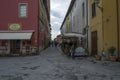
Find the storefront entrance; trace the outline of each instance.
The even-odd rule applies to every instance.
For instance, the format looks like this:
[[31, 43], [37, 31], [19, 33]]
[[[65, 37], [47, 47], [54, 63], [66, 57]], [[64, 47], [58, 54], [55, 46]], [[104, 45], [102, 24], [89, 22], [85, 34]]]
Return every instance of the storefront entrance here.
[[13, 54], [19, 54], [20, 53], [21, 41], [19, 40], [10, 40], [10, 53]]

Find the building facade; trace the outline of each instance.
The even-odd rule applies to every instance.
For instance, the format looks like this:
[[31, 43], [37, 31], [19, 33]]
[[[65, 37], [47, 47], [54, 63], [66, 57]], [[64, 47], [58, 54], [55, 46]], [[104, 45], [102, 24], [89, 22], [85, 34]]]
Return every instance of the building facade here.
[[120, 34], [119, 29], [120, 31], [120, 24], [119, 26], [120, 22], [119, 20], [120, 18], [120, 13], [119, 15], [120, 9], [120, 5], [119, 7], [120, 1], [118, 0], [97, 0], [95, 1], [99, 1], [97, 3], [93, 2], [96, 0], [91, 0], [90, 0], [89, 4], [90, 10], [90, 14], [89, 12], [90, 16], [89, 18], [90, 20], [90, 25], [91, 39], [90, 44], [91, 42], [91, 54], [93, 55], [97, 54], [101, 55], [101, 54], [103, 51], [107, 54], [105, 55], [109, 55], [108, 53], [108, 49], [111, 47], [115, 47], [116, 49], [116, 55], [119, 56], [120, 48], [120, 42], [119, 44], [120, 38]]
[[0, 9], [2, 12], [0, 14], [0, 49], [1, 47], [0, 52], [2, 54], [25, 54], [36, 53], [38, 50], [38, 52], [46, 46], [44, 45], [48, 43], [47, 42], [46, 38], [50, 37], [48, 36], [50, 32], [50, 4], [49, 0], [11, 0], [13, 1], [7, 0], [1, 0], [0, 3]]
[[[90, 41], [91, 44], [89, 45], [91, 46], [90, 49], [91, 55], [94, 55], [98, 53], [100, 54], [103, 49], [103, 34], [102, 30], [103, 32], [102, 28], [103, 30], [102, 25], [102, 14], [101, 9], [97, 8], [96, 7], [96, 3], [95, 5], [94, 0], [90, 0], [89, 3], [90, 3], [89, 6], [90, 10], [89, 14], [90, 24], [90, 32], [91, 36]], [[102, 0], [100, 0], [99, 6], [100, 5], [101, 7], [102, 3]]]
[[64, 19], [64, 20], [61, 26], [61, 34], [64, 35], [66, 33], [73, 33], [80, 34], [86, 36], [83, 38], [79, 37], [79, 42], [82, 46], [87, 48], [88, 43], [87, 45], [88, 39], [87, 33], [88, 23], [88, 0], [71, 0], [71, 2], [65, 18]]
[[117, 0], [117, 19], [118, 29], [117, 33], [118, 31], [118, 38], [119, 36], [118, 41], [118, 47], [119, 51], [118, 49], [119, 55], [117, 56], [120, 56], [120, 14], [119, 16], [120, 12], [120, 4], [119, 6], [120, 2], [119, 0]]
[[49, 43], [51, 40], [51, 32], [50, 19], [50, 0], [39, 0], [39, 35], [40, 33], [39, 37], [40, 45], [42, 45], [38, 48], [40, 48], [40, 50], [44, 48], [48, 47]]

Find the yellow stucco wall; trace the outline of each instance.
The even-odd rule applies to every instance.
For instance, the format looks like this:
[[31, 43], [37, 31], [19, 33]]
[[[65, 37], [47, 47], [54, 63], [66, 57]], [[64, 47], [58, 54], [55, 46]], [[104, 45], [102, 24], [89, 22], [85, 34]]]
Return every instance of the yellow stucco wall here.
[[[98, 47], [98, 53], [97, 54], [100, 54], [102, 50], [103, 42], [102, 42], [103, 40], [102, 39], [104, 38], [102, 37], [103, 34], [102, 34], [102, 13], [100, 9], [96, 7], [96, 16], [95, 17], [92, 17], [92, 4], [94, 0], [90, 0], [90, 2], [89, 2], [89, 8], [91, 9], [89, 11], [91, 12], [89, 13], [89, 19], [90, 19], [90, 32], [92, 33], [93, 31], [97, 31], [97, 47]], [[90, 40], [90, 46], [92, 46], [92, 44]], [[100, 2], [100, 6], [101, 6], [101, 2]], [[90, 50], [91, 50], [91, 47], [90, 47]], [[101, 1], [101, 0], [100, 0]], [[91, 51], [90, 52], [91, 52]]]
[[70, 32], [69, 31], [69, 17], [66, 17], [65, 23], [66, 25], [66, 33]]
[[[98, 53], [96, 54], [101, 54], [101, 53], [103, 49], [107, 52], [109, 47], [113, 46], [116, 47], [117, 51], [118, 49], [118, 39], [119, 41], [120, 39], [120, 24], [119, 27], [119, 39], [118, 38], [118, 34], [117, 30], [118, 32], [117, 28], [118, 30], [117, 25], [118, 27], [117, 20], [117, 13], [116, 0], [100, 0], [100, 3], [98, 8], [96, 5], [96, 16], [94, 17], [92, 17], [92, 2], [93, 4], [94, 0], [89, 0], [89, 9], [90, 7], [89, 11], [90, 27], [90, 32], [92, 33], [93, 31], [97, 31], [98, 35], [97, 33], [97, 41]], [[120, 5], [119, 7], [119, 25], [120, 23]], [[103, 11], [99, 8], [102, 7], [103, 9]], [[92, 44], [90, 40], [90, 42], [90, 47]], [[117, 4], [120, 4], [120, 0], [118, 0], [119, 3]], [[120, 42], [119, 45], [120, 47]], [[91, 48], [90, 49], [91, 51]]]
[[116, 0], [102, 0], [103, 6], [103, 26], [104, 34], [103, 32], [104, 36], [104, 49], [107, 53], [108, 48], [112, 46], [116, 47], [116, 50], [118, 45], [118, 40], [117, 35], [118, 37], [117, 32], [117, 11], [116, 4]]
[[118, 32], [119, 36], [119, 57], [120, 55], [120, 0], [118, 0], [118, 12], [119, 16], [118, 14], [119, 18], [119, 34]]

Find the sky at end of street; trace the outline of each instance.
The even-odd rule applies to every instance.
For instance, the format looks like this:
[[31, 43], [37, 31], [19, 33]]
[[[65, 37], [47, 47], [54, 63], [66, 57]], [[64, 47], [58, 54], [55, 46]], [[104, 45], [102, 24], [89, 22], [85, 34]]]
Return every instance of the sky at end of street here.
[[51, 0], [51, 4], [50, 2], [51, 8], [51, 16], [50, 14], [51, 20], [51, 25], [52, 31], [51, 32], [52, 36], [52, 40], [58, 35], [60, 34], [60, 28], [65, 16], [71, 1], [72, 0]]

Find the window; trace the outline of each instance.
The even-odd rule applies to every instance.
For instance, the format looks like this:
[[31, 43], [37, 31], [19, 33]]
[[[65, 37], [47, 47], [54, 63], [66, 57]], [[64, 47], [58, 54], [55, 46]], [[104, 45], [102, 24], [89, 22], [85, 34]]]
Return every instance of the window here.
[[76, 7], [76, 2], [74, 3], [75, 5], [75, 9]]
[[27, 3], [20, 3], [19, 6], [19, 17], [27, 17]]
[[6, 46], [6, 41], [2, 41], [2, 46]]
[[92, 17], [95, 17], [96, 15], [96, 7], [94, 2], [92, 5]]
[[31, 41], [27, 41], [27, 44], [30, 45], [31, 43]]
[[84, 18], [85, 12], [85, 7], [83, 2], [82, 7], [82, 15]]

